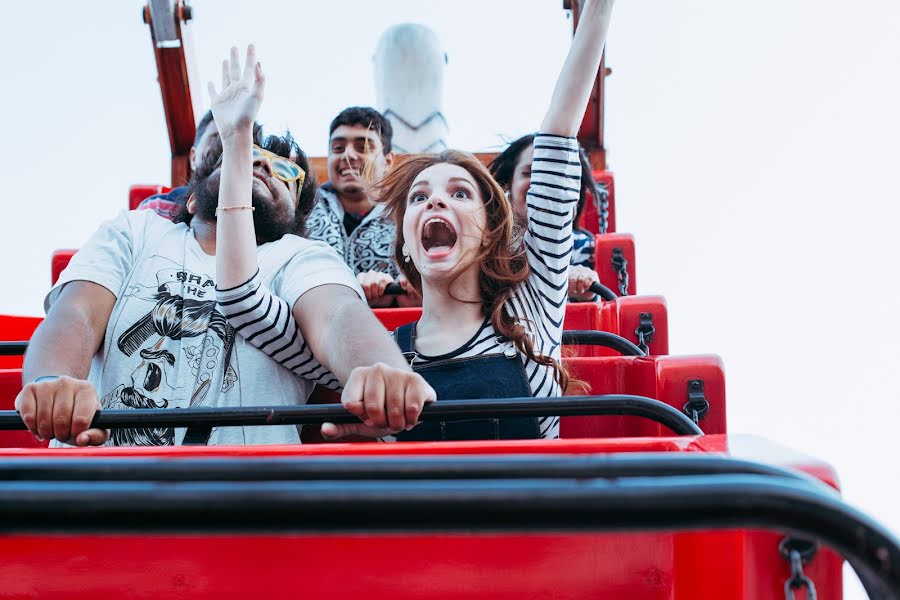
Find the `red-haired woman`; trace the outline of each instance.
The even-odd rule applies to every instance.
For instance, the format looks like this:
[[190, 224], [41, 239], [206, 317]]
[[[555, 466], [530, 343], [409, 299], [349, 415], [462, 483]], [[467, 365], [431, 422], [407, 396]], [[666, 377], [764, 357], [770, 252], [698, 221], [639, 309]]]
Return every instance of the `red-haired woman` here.
[[[417, 322], [397, 329], [394, 337], [414, 368], [436, 391], [438, 400], [561, 395], [569, 382], [561, 361], [562, 325], [565, 311], [574, 214], [579, 199], [581, 166], [576, 135], [597, 72], [614, 0], [589, 0], [583, 9], [577, 31], [553, 93], [551, 104], [535, 139], [524, 239], [516, 239], [513, 208], [505, 193], [482, 164], [472, 155], [457, 151], [408, 157], [372, 188], [375, 197], [386, 204], [398, 227], [394, 256], [409, 281], [422, 296], [422, 318]], [[323, 425], [322, 434], [332, 439], [354, 434], [377, 436], [395, 433], [398, 440], [558, 438], [558, 418], [483, 419], [459, 423], [426, 422], [410, 428], [373, 427], [370, 406], [345, 401], [345, 406], [363, 420], [365, 424]]]

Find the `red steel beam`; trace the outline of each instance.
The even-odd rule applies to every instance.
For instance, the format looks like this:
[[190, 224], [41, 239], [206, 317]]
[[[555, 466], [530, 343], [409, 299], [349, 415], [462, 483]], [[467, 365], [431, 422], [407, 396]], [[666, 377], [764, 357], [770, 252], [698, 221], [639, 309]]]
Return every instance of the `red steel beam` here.
[[189, 33], [192, 14], [191, 7], [183, 0], [148, 0], [143, 10], [144, 23], [149, 24], [157, 66], [158, 77], [169, 136], [172, 159], [171, 170], [171, 186], [185, 185], [190, 176], [189, 152], [195, 136], [195, 107], [193, 102], [191, 80], [194, 72], [192, 48]]

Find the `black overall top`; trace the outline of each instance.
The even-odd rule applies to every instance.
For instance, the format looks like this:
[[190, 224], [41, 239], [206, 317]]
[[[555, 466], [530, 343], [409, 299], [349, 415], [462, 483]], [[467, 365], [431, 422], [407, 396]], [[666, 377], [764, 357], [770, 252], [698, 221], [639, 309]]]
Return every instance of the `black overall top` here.
[[[531, 397], [532, 393], [523, 364], [517, 352], [510, 356], [503, 354], [495, 354], [439, 360], [423, 365], [412, 364], [413, 370], [421, 375], [435, 390], [438, 400], [445, 399], [463, 400], [515, 397]], [[538, 418], [514, 417], [497, 419], [474, 419], [450, 422], [426, 421], [409, 430], [395, 435], [397, 441], [477, 440], [500, 439], [535, 439], [540, 437]], [[416, 321], [396, 329], [394, 333], [397, 342], [405, 356], [415, 358]]]

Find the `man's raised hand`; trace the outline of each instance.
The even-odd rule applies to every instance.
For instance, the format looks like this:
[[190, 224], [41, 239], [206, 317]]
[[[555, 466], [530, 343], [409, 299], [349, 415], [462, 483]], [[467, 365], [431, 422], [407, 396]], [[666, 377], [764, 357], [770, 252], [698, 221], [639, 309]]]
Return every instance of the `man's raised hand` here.
[[211, 108], [218, 131], [223, 142], [233, 135], [251, 132], [264, 96], [265, 81], [260, 64], [256, 59], [255, 47], [251, 44], [247, 49], [245, 65], [242, 72], [237, 47], [231, 47], [230, 58], [222, 62], [222, 90], [217, 92], [213, 83], [209, 82], [208, 87], [211, 103]]

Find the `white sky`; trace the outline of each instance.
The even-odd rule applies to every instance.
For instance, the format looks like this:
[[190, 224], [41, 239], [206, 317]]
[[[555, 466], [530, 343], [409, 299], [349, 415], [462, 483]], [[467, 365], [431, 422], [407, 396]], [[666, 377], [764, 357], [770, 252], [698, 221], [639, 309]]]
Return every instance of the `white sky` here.
[[[894, 0], [654, 0], [618, 0], [610, 39], [607, 134], [610, 166], [616, 174], [618, 229], [637, 235], [638, 291], [665, 294], [669, 302], [671, 353], [718, 353], [726, 363], [730, 431], [755, 433], [826, 460], [838, 468], [848, 500], [900, 532], [900, 477], [897, 470], [900, 393], [892, 383], [900, 339], [897, 222], [900, 217], [900, 4]], [[0, 154], [3, 197], [0, 239], [4, 293], [0, 294], [0, 313], [39, 314], [53, 248], [79, 246], [100, 222], [124, 207], [130, 183], [168, 183], [168, 144], [148, 30], [140, 20], [140, 3], [110, 0], [87, 3], [56, 0], [37, 8], [25, 2], [3, 5], [7, 26], [0, 41], [6, 75], [0, 110], [6, 117]], [[289, 125], [308, 152], [324, 154], [329, 119], [345, 105], [374, 103], [371, 58], [379, 32], [396, 22], [422, 22], [435, 30], [449, 52], [445, 106], [453, 145], [472, 150], [488, 148], [538, 126], [570, 36], [560, 0], [351, 1], [253, 2], [195, 0], [195, 34], [202, 77], [218, 77], [218, 64], [230, 45], [255, 41], [269, 80], [261, 120], [273, 131]]]

